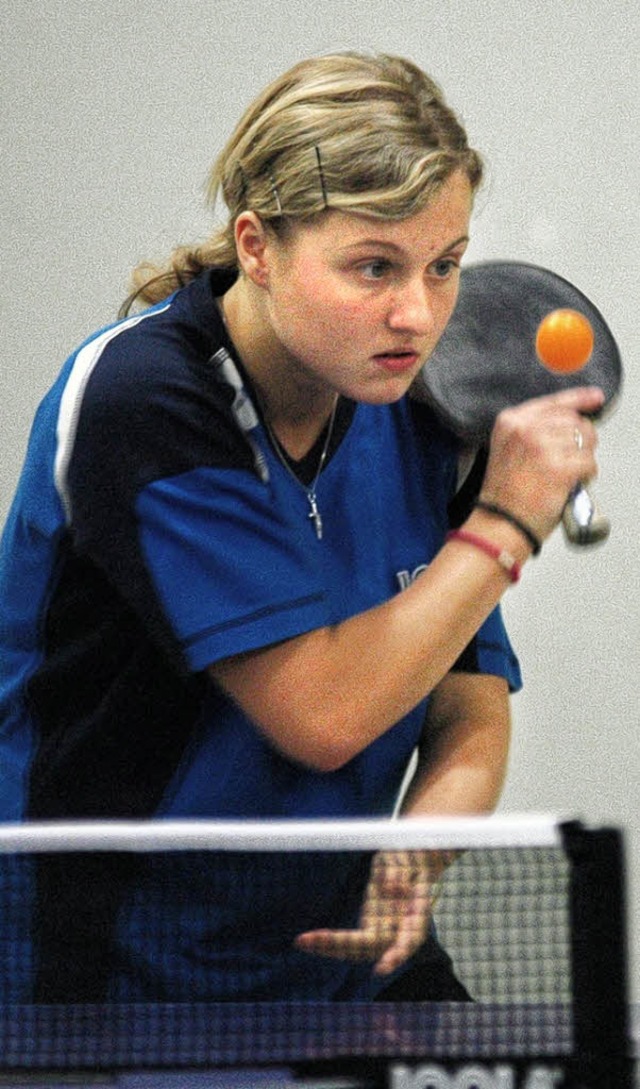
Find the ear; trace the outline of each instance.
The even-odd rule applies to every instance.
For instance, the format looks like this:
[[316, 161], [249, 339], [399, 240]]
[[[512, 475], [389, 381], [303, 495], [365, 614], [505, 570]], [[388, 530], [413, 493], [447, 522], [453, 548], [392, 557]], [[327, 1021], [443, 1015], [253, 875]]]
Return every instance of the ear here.
[[260, 218], [255, 212], [245, 211], [238, 216], [234, 226], [236, 248], [240, 267], [244, 274], [258, 286], [263, 287], [268, 283], [268, 234]]

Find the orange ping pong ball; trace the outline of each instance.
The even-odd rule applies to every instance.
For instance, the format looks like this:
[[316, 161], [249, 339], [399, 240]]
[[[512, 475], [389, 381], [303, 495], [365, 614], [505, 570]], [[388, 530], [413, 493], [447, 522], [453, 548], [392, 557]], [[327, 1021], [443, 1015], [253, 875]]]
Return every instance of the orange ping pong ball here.
[[538, 327], [535, 345], [539, 359], [551, 371], [559, 373], [570, 373], [578, 370], [587, 363], [593, 351], [594, 335], [590, 321], [581, 313], [571, 309], [558, 309], [547, 314]]

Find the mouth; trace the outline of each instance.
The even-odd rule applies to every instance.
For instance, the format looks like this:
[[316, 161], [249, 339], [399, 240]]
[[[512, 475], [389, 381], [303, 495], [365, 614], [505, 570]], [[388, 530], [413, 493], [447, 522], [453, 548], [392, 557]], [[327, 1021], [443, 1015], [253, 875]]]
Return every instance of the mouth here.
[[414, 350], [409, 349], [403, 350], [378, 353], [373, 356], [374, 361], [385, 370], [391, 373], [398, 374], [404, 373], [416, 368], [419, 363], [421, 356]]

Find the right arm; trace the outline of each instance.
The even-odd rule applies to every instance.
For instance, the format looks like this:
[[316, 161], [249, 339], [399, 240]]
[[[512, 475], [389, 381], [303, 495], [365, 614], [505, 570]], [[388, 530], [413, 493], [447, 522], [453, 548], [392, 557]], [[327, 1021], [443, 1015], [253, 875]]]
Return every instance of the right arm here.
[[[376, 607], [331, 627], [325, 627], [266, 648], [216, 663], [209, 672], [265, 734], [286, 756], [323, 772], [342, 766], [388, 730], [436, 687], [510, 585], [506, 571], [488, 555], [464, 543], [452, 541], [444, 545], [427, 569], [402, 593]], [[558, 525], [567, 497], [577, 480], [587, 481], [596, 474], [594, 427], [582, 414], [596, 410], [602, 404], [601, 392], [587, 387], [533, 400], [500, 415], [494, 430], [482, 497], [506, 507], [528, 524], [542, 541]], [[495, 515], [475, 509], [464, 524], [466, 529], [509, 551], [520, 564], [530, 556], [530, 546], [517, 529]], [[578, 426], [586, 440], [580, 451], [572, 438]]]

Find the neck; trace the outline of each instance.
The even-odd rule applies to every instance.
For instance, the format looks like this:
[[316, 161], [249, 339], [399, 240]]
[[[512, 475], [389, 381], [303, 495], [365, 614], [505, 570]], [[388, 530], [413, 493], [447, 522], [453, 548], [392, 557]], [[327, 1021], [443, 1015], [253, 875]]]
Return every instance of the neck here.
[[263, 414], [276, 438], [290, 456], [296, 460], [303, 458], [313, 446], [335, 411], [339, 395], [333, 389], [306, 372], [291, 357], [276, 338], [260, 307], [260, 300], [251, 298], [253, 287], [240, 278], [219, 303], [228, 332], [256, 390]]
[[301, 422], [292, 425], [286, 421], [281, 421], [277, 424], [272, 421], [268, 421], [268, 427], [277, 442], [293, 461], [300, 461], [306, 456], [316, 443], [322, 431], [326, 429], [325, 455], [329, 444], [334, 423], [339, 399], [339, 395], [335, 393], [328, 413], [323, 418], [319, 425], [316, 417], [306, 426]]

